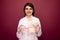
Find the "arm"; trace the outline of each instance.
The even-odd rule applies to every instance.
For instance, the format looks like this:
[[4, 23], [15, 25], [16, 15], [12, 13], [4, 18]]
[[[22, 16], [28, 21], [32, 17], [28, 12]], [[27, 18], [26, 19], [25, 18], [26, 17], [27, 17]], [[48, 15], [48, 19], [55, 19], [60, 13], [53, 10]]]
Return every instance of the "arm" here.
[[35, 28], [36, 33], [38, 37], [40, 37], [42, 33], [41, 28], [41, 24], [39, 20], [38, 20], [37, 24]]
[[16, 34], [17, 38], [21, 38], [22, 34], [21, 30], [21, 26], [17, 28], [17, 30]]
[[16, 34], [17, 38], [19, 38], [20, 39], [22, 35], [22, 31], [21, 33], [22, 27], [21, 29], [22, 25], [22, 20], [21, 22], [20, 20], [18, 25]]

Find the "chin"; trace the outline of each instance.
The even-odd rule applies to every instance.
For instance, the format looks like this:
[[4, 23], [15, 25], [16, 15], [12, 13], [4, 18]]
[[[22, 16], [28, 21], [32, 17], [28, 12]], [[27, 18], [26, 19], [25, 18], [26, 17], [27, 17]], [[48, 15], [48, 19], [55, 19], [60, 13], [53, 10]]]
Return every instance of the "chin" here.
[[31, 16], [31, 14], [26, 15], [29, 16]]
[[26, 15], [29, 16], [31, 16], [31, 14]]

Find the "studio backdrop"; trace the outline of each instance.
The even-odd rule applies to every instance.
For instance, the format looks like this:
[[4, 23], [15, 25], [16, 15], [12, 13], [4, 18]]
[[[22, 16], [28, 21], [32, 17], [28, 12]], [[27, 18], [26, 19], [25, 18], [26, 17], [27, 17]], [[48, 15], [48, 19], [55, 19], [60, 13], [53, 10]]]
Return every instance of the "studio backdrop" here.
[[58, 15], [59, 11], [59, 1], [57, 0], [1, 0], [1, 11], [0, 15], [1, 13], [0, 17], [1, 15], [0, 20], [1, 22], [0, 23], [1, 27], [0, 25], [0, 40], [18, 40], [16, 36], [16, 33], [19, 20], [23, 17], [24, 17], [24, 12], [23, 11], [24, 5], [28, 2], [32, 3], [34, 6], [35, 10], [35, 14], [34, 15], [40, 19], [41, 23], [42, 33], [41, 37], [39, 37], [39, 40], [59, 40], [59, 13]]

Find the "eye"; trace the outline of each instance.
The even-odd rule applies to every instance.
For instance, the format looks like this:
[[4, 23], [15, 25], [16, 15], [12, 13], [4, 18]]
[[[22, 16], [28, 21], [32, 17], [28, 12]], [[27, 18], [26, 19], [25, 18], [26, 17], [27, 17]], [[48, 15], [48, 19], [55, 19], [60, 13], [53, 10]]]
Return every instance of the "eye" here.
[[30, 10], [33, 10], [31, 7]]
[[25, 8], [25, 10], [28, 10], [28, 8]]

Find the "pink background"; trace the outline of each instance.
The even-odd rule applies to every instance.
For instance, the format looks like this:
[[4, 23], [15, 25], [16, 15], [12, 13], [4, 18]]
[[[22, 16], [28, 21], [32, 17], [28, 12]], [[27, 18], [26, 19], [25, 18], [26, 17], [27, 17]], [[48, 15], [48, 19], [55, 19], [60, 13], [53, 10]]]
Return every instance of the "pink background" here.
[[60, 4], [58, 0], [2, 0], [0, 1], [1, 5], [0, 3], [1, 7], [0, 20], [1, 21], [0, 24], [0, 40], [18, 40], [16, 36], [16, 32], [18, 24], [19, 19], [23, 17], [24, 15], [23, 8], [25, 4], [25, 3], [30, 2], [34, 5], [35, 9], [35, 16], [39, 18], [41, 22], [42, 30], [42, 36], [38, 38], [40, 39], [38, 40], [59, 40], [60, 31], [59, 33], [60, 30], [59, 27], [60, 29], [59, 22], [60, 18], [59, 20], [60, 16], [59, 15], [60, 11], [60, 7], [59, 4]]

